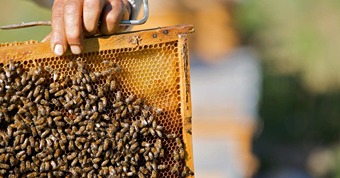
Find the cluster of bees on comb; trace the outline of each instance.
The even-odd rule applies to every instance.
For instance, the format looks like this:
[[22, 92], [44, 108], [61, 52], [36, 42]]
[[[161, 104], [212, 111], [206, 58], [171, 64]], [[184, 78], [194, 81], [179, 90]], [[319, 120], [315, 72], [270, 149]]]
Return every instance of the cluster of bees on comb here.
[[[42, 66], [38, 65], [26, 71], [20, 63], [11, 61], [6, 65], [0, 67], [0, 177], [140, 177], [160, 177], [161, 171], [168, 171], [177, 177], [186, 177], [194, 174], [185, 164], [185, 156], [184, 145], [179, 137], [174, 134], [165, 132], [163, 127], [157, 123], [157, 116], [162, 114], [162, 110], [145, 104], [142, 99], [137, 98], [133, 95], [123, 96], [116, 86], [116, 81], [113, 76], [121, 71], [120, 67], [109, 61], [102, 62], [111, 67], [107, 70], [100, 72], [90, 72], [86, 67], [85, 63], [76, 60], [69, 63], [69, 68], [76, 68], [76, 74], [72, 76], [64, 76], [49, 66]], [[171, 152], [164, 147], [163, 139], [173, 139], [176, 143], [177, 149]], [[160, 163], [167, 154], [173, 154], [175, 165], [171, 166]], [[99, 85], [99, 80], [105, 80], [104, 84]], [[113, 98], [106, 96], [110, 93]]]

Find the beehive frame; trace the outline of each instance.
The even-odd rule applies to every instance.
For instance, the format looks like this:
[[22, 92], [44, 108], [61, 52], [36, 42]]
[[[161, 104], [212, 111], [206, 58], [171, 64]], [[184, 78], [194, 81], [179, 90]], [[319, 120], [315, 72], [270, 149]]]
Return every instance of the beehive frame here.
[[[32, 41], [17, 43], [0, 44], [0, 64], [6, 65], [9, 60], [18, 61], [27, 69], [33, 67], [38, 63], [44, 65], [50, 65], [66, 75], [73, 75], [74, 71], [67, 71], [67, 63], [71, 60], [78, 58], [89, 65], [90, 70], [97, 71], [103, 70], [105, 67], [99, 63], [104, 60], [111, 60], [118, 64], [122, 67], [122, 73], [117, 75], [117, 79], [121, 82], [118, 86], [125, 95], [132, 94], [144, 99], [147, 104], [157, 107], [162, 108], [164, 112], [160, 120], [160, 124], [164, 126], [166, 130], [173, 132], [181, 136], [185, 145], [186, 156], [185, 161], [190, 170], [194, 171], [193, 162], [191, 126], [191, 111], [190, 78], [190, 66], [188, 50], [188, 34], [194, 31], [193, 26], [187, 25], [180, 25], [182, 26], [167, 27], [131, 32], [109, 36], [95, 37], [84, 40], [84, 52], [79, 55], [74, 55], [68, 52], [62, 57], [57, 57], [52, 53], [49, 42], [39, 43]], [[163, 173], [159, 177], [178, 177], [170, 173]], [[173, 157], [169, 155], [165, 163], [171, 165]], [[175, 143], [167, 143], [169, 148]]]

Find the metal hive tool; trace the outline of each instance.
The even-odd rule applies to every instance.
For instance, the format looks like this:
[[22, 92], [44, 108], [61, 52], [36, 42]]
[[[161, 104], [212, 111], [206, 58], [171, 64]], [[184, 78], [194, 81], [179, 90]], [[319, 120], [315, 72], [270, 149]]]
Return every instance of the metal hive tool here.
[[[185, 164], [180, 165], [182, 169], [186, 165], [193, 171], [193, 161], [191, 131], [191, 108], [190, 81], [190, 72], [188, 50], [188, 33], [192, 33], [194, 30], [193, 26], [186, 25], [166, 27], [114, 35], [90, 38], [85, 40], [83, 53], [79, 55], [74, 55], [68, 52], [62, 57], [57, 57], [52, 53], [49, 43], [40, 43], [32, 41], [16, 43], [0, 44], [0, 66], [8, 65], [9, 61], [18, 62], [26, 70], [33, 68], [38, 64], [42, 66], [49, 66], [60, 73], [66, 76], [73, 76], [77, 71], [68, 67], [69, 62], [76, 59], [85, 63], [89, 71], [94, 72], [100, 72], [108, 69], [107, 65], [103, 64], [104, 60], [113, 62], [121, 67], [122, 71], [114, 76], [117, 82], [117, 86], [124, 96], [134, 95], [139, 98], [143, 98], [144, 102], [151, 106], [162, 109], [162, 113], [158, 117], [158, 124], [163, 126], [166, 133], [173, 133], [179, 136], [184, 144], [185, 152]], [[166, 165], [170, 168], [174, 166], [175, 162], [173, 153], [176, 144], [175, 140], [163, 138], [166, 156], [160, 162]], [[170, 169], [167, 169], [159, 172], [159, 177], [180, 177], [180, 175], [171, 173]]]

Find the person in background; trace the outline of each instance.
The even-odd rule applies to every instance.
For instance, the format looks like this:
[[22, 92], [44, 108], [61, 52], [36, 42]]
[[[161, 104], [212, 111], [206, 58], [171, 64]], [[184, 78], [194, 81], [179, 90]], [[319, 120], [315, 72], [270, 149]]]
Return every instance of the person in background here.
[[52, 13], [51, 20], [52, 32], [42, 41], [50, 41], [52, 51], [58, 56], [62, 56], [69, 47], [73, 54], [81, 54], [83, 47], [83, 41], [84, 37], [88, 37], [97, 34], [110, 35], [127, 29], [127, 27], [119, 25], [122, 20], [128, 20], [135, 19], [139, 11], [141, 4], [141, 0], [53, 0], [32, 0], [41, 5], [47, 7], [52, 7]]

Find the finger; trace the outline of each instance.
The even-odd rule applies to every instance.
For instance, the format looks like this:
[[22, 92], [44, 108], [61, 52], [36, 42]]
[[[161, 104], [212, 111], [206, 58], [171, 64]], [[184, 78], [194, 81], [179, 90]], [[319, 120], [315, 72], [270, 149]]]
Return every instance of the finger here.
[[[123, 13], [122, 19], [120, 20], [130, 20], [131, 10], [132, 9], [131, 4], [127, 1], [129, 0], [122, 0], [122, 1], [124, 5], [124, 7], [122, 8], [124, 8], [122, 13]], [[120, 32], [125, 30], [129, 28], [131, 26], [127, 25], [119, 24], [118, 29], [116, 32]]]
[[97, 32], [98, 28], [98, 23], [100, 16], [102, 10], [104, 5], [104, 1], [102, 0], [84, 0], [83, 9], [83, 18], [84, 32], [85, 32], [87, 36], [91, 36], [95, 34]]
[[[130, 20], [131, 12], [131, 8], [132, 10], [131, 4], [127, 1], [129, 0], [123, 0], [124, 6], [124, 11], [123, 15], [122, 20]], [[129, 26], [130, 25], [119, 25], [119, 27], [118, 31], [122, 31], [126, 30]]]
[[82, 50], [82, 43], [83, 39], [82, 32], [82, 19], [83, 1], [81, 0], [66, 0], [65, 6], [64, 9], [65, 32], [67, 41], [73, 54], [80, 54]]
[[51, 47], [53, 52], [58, 56], [59, 56], [63, 55], [67, 48], [67, 42], [64, 29], [64, 0], [55, 0], [52, 8], [51, 27], [52, 25], [51, 40]]
[[44, 40], [43, 38], [41, 42], [45, 42], [50, 41], [52, 34], [52, 32], [50, 33], [45, 37], [44, 36]]
[[102, 34], [107, 35], [113, 34], [119, 30], [119, 24], [123, 16], [124, 12], [124, 4], [119, 0], [112, 0], [105, 4], [102, 16], [102, 23], [100, 27], [100, 30]]

